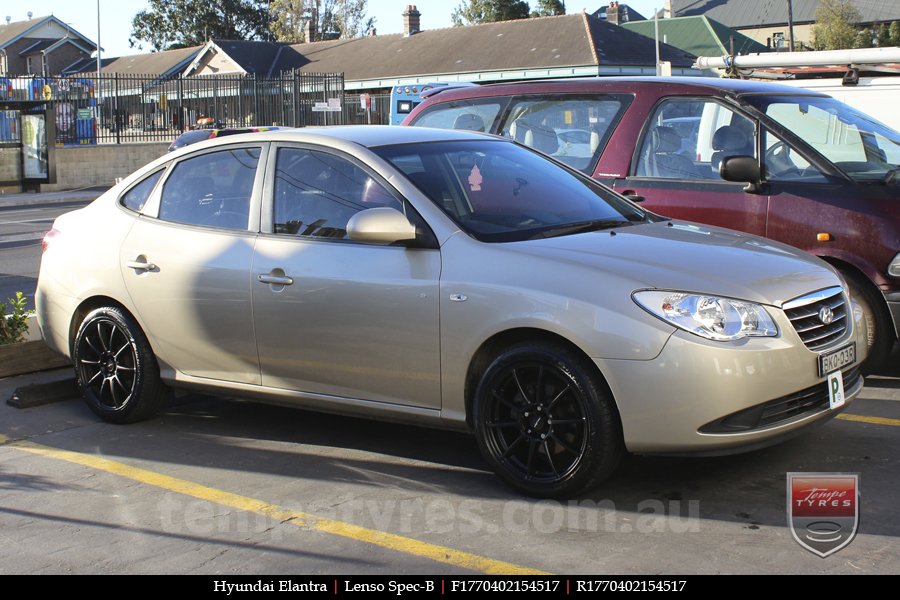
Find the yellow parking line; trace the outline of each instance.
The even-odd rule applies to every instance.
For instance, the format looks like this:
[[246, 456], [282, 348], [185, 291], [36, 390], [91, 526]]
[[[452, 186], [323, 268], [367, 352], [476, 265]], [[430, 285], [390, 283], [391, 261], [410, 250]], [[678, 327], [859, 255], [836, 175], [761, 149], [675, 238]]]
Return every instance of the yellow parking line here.
[[264, 501], [232, 493], [93, 455], [53, 448], [28, 441], [12, 441], [7, 437], [0, 434], [0, 444], [33, 454], [65, 461], [113, 474], [152, 486], [296, 525], [301, 527], [379, 546], [396, 551], [475, 571], [491, 574], [545, 575], [545, 572], [490, 558], [382, 531], [367, 528], [336, 520], [319, 517], [312, 514], [290, 510]]
[[896, 419], [879, 417], [875, 417], [852, 414], [841, 414], [836, 417], [838, 419], [850, 421], [893, 426], [900, 426], [900, 419]]

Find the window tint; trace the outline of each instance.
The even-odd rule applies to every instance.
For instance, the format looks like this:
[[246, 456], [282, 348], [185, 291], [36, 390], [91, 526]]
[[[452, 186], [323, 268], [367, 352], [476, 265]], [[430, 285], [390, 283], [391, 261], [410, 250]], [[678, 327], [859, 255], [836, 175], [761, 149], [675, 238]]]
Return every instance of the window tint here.
[[688, 98], [665, 100], [656, 108], [644, 133], [635, 171], [636, 176], [669, 179], [696, 179], [721, 180], [718, 173], [720, 164], [725, 157], [739, 155], [756, 156], [756, 136], [754, 122], [718, 103], [707, 99]]
[[120, 199], [120, 203], [127, 208], [138, 212], [142, 209], [149, 197], [157, 182], [162, 175], [165, 169], [162, 169], [149, 176], [126, 192]]
[[370, 208], [388, 207], [403, 211], [402, 203], [359, 167], [343, 158], [326, 153], [303, 149], [283, 148], [278, 151], [275, 177], [274, 220], [274, 233], [323, 238], [347, 239], [346, 226], [350, 218], [359, 211]]
[[536, 153], [502, 140], [482, 140], [398, 145], [376, 148], [376, 152], [404, 173], [407, 178], [468, 233], [483, 241], [502, 242], [575, 233], [586, 227], [598, 228], [623, 226], [646, 219], [645, 213], [587, 177], [565, 168]]
[[434, 106], [420, 114], [412, 124], [417, 126], [450, 129], [467, 130], [481, 132], [490, 132], [494, 122], [501, 108], [501, 103], [495, 99], [488, 102], [462, 101], [442, 103]]
[[180, 162], [164, 183], [159, 213], [159, 219], [188, 224], [246, 231], [248, 225], [249, 207], [260, 150], [256, 148], [241, 148], [205, 154]]
[[558, 97], [541, 96], [518, 100], [513, 103], [499, 132], [502, 135], [557, 159], [573, 167], [590, 174], [617, 121], [627, 104], [628, 96]]

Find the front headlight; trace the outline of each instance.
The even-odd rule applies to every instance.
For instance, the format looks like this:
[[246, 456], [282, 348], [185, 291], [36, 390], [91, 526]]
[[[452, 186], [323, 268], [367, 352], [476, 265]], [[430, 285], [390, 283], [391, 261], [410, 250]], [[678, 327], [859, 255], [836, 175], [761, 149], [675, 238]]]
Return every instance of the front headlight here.
[[644, 290], [633, 293], [634, 300], [643, 308], [655, 316], [675, 326], [705, 338], [718, 341], [728, 341], [740, 339], [744, 337], [772, 337], [778, 334], [776, 325], [763, 306], [755, 303], [714, 296], [673, 291]]

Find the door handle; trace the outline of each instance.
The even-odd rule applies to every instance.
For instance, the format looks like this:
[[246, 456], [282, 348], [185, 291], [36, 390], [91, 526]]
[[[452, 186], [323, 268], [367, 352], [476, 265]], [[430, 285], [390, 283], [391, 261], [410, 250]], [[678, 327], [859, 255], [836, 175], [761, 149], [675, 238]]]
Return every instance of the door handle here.
[[145, 262], [140, 260], [130, 260], [126, 262], [126, 266], [137, 271], [153, 271], [157, 270], [157, 266], [153, 263], [149, 262]]
[[646, 199], [644, 196], [637, 194], [637, 192], [633, 190], [626, 190], [621, 194], [633, 202], [638, 203], [642, 202]]
[[258, 281], [262, 283], [276, 285], [293, 285], [293, 278], [286, 276], [281, 276], [269, 274], [259, 274], [258, 277]]

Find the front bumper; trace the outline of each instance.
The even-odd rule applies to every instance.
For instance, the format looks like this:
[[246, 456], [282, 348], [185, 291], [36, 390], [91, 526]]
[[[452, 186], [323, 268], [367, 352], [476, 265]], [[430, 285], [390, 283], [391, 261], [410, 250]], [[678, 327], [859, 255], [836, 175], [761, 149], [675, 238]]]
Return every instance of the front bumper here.
[[635, 453], [720, 454], [750, 450], [773, 443], [794, 435], [807, 426], [830, 419], [853, 401], [864, 385], [857, 368], [865, 356], [864, 326], [858, 321], [854, 323], [849, 335], [826, 351], [841, 347], [853, 341], [857, 344], [857, 363], [842, 368], [845, 384], [845, 404], [838, 409], [830, 410], [825, 380], [817, 371], [817, 353], [806, 348], [784, 316], [780, 314], [776, 319], [781, 333], [777, 337], [746, 339], [730, 343], [716, 343], [682, 331], [674, 333], [658, 357], [650, 361], [594, 359], [606, 379], [619, 408], [627, 450]]

